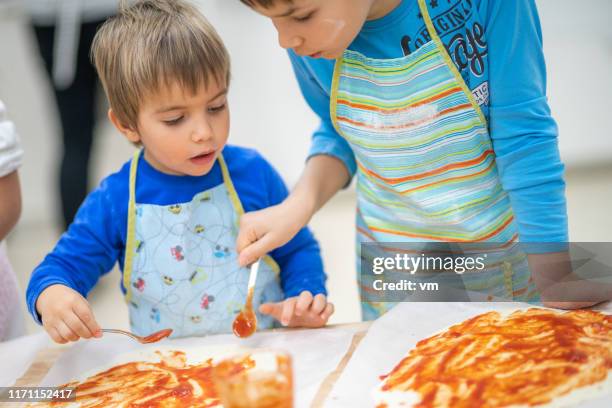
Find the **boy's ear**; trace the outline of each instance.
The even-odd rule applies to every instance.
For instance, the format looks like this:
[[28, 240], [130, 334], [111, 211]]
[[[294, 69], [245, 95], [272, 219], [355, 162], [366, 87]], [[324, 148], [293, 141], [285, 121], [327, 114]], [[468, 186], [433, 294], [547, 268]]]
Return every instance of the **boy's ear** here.
[[137, 144], [140, 142], [140, 137], [137, 131], [134, 130], [130, 127], [124, 124], [119, 120], [111, 108], [108, 111], [108, 117], [111, 122], [117, 129], [120, 132], [132, 143]]

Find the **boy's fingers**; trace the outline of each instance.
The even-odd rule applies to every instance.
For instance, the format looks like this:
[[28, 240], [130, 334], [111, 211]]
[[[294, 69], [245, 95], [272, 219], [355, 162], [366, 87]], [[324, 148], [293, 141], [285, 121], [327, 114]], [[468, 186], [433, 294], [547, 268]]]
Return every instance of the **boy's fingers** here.
[[554, 302], [542, 301], [543, 305], [547, 307], [570, 310], [568, 309], [571, 309], [584, 308], [592, 306], [598, 303], [596, 302]]
[[266, 314], [271, 316], [277, 320], [280, 320], [280, 317], [282, 309], [282, 302], [280, 303], [268, 303], [262, 304], [260, 305], [259, 310], [262, 314]]
[[293, 316], [296, 303], [296, 298], [294, 297], [295, 298], [290, 298], [285, 300], [283, 306], [283, 308], [281, 316], [280, 321], [282, 325], [287, 326], [289, 325]]
[[64, 321], [68, 327], [74, 333], [79, 336], [83, 338], [89, 339], [93, 336], [89, 329], [85, 325], [79, 318], [76, 314], [72, 313], [68, 316], [64, 317]]
[[56, 343], [63, 344], [67, 343], [67, 340], [63, 338], [55, 328], [56, 327], [50, 327], [46, 329], [48, 330], [47, 331], [50, 336]]
[[295, 310], [295, 315], [297, 316], [301, 316], [306, 313], [312, 302], [313, 298], [312, 294], [308, 291], [303, 291], [299, 296], [296, 303]]
[[87, 329], [89, 332], [91, 337], [101, 337], [101, 330], [99, 326], [87, 301], [83, 300], [83, 301], [74, 306], [73, 310], [82, 323]]
[[60, 321], [56, 326], [56, 328], [61, 337], [68, 341], [77, 341], [79, 337], [74, 333], [64, 321]]
[[265, 304], [261, 304], [259, 307], [259, 312], [263, 314], [270, 314], [272, 307], [270, 304], [266, 303]]
[[317, 294], [314, 298], [313, 302], [312, 303], [311, 310], [313, 313], [318, 315], [325, 309], [326, 305], [326, 296], [322, 294]]
[[248, 221], [250, 216], [246, 213], [242, 218], [240, 224], [240, 228], [236, 242], [236, 248], [238, 253], [240, 253], [253, 242], [257, 241], [258, 238], [256, 229], [250, 225]]
[[327, 321], [334, 312], [335, 309], [333, 303], [327, 303], [326, 307], [325, 308], [321, 314], [321, 318], [325, 321]]
[[264, 255], [273, 247], [271, 243], [271, 239], [269, 233], [260, 239], [252, 242], [241, 251], [239, 257], [239, 265], [244, 266], [251, 264]]

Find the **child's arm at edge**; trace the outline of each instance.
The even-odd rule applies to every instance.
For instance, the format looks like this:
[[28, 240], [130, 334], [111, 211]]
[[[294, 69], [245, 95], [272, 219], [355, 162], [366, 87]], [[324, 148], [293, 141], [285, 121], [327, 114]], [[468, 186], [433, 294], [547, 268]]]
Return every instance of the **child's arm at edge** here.
[[[546, 69], [543, 52], [541, 26], [534, 0], [519, 0], [508, 2], [488, 2], [488, 12], [487, 33], [489, 45], [490, 77], [491, 85], [490, 130], [503, 187], [508, 192], [515, 215], [521, 242], [529, 253], [529, 243], [568, 242], [567, 214], [565, 194], [564, 169], [558, 149], [558, 130], [550, 111], [546, 95]], [[570, 308], [587, 307], [610, 298], [610, 290], [606, 295], [602, 288], [584, 293], [588, 286], [586, 281], [580, 288], [581, 293], [566, 293], [567, 298], [581, 298], [588, 301], [564, 301], [557, 291], [551, 291], [551, 285], [573, 277], [568, 252], [562, 252], [530, 253], [528, 257], [531, 271], [541, 290], [544, 304], [551, 307]]]
[[567, 242], [568, 238], [566, 200], [565, 196], [564, 167], [559, 154], [557, 125], [551, 115], [546, 95], [546, 70], [542, 46], [541, 28], [534, 0], [521, 0], [509, 2], [495, 2], [487, 0], [489, 5], [487, 28], [490, 70], [490, 131], [502, 185], [508, 193], [513, 209], [521, 242]]

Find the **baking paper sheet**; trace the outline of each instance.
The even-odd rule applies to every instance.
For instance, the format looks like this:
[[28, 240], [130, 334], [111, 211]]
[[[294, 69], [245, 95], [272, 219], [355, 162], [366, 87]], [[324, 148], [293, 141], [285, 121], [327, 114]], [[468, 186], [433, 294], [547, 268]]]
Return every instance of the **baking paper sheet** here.
[[49, 336], [44, 332], [21, 337], [0, 344], [0, 361], [2, 365], [0, 369], [0, 387], [5, 387], [12, 386], [18, 378], [19, 378], [25, 373], [37, 356], [39, 351], [49, 346], [51, 342]]
[[220, 335], [198, 338], [166, 340], [150, 345], [141, 345], [124, 336], [105, 334], [103, 338], [96, 340], [80, 341], [63, 353], [43, 380], [40, 386], [56, 386], [72, 380], [82, 380], [113, 365], [141, 359], [145, 360], [154, 356], [154, 350], [181, 350], [187, 353], [189, 364], [190, 356], [217, 355], [229, 354], [242, 348], [269, 348], [287, 351], [292, 355], [296, 407], [309, 407], [323, 381], [336, 367], [349, 348], [355, 330], [348, 329], [327, 328], [315, 330], [298, 330], [258, 333], [247, 339], [239, 339], [232, 335]]
[[[520, 303], [422, 303], [401, 303], [385, 315], [373, 323], [367, 334], [361, 342], [331, 392], [326, 402], [325, 407], [374, 407], [373, 391], [380, 381], [380, 376], [389, 373], [401, 359], [406, 356], [409, 350], [415, 347], [417, 342], [424, 339], [476, 315], [494, 310], [511, 312], [520, 309], [526, 309], [533, 306]], [[612, 407], [612, 395], [582, 402], [580, 407], [607, 408]], [[612, 315], [612, 302], [595, 309]]]

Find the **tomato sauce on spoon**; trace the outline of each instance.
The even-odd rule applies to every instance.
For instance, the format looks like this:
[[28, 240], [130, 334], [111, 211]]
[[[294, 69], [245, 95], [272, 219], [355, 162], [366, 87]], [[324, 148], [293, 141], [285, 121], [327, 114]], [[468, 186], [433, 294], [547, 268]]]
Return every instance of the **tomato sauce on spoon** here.
[[173, 331], [172, 329], [164, 329], [142, 338], [140, 342], [144, 344], [153, 343], [157, 342], [169, 336], [170, 336]]
[[247, 298], [244, 309], [237, 315], [233, 323], [233, 331], [235, 335], [241, 338], [245, 338], [250, 336], [256, 331], [257, 325], [257, 319], [255, 314], [253, 310], [253, 288], [251, 287], [248, 292]]

